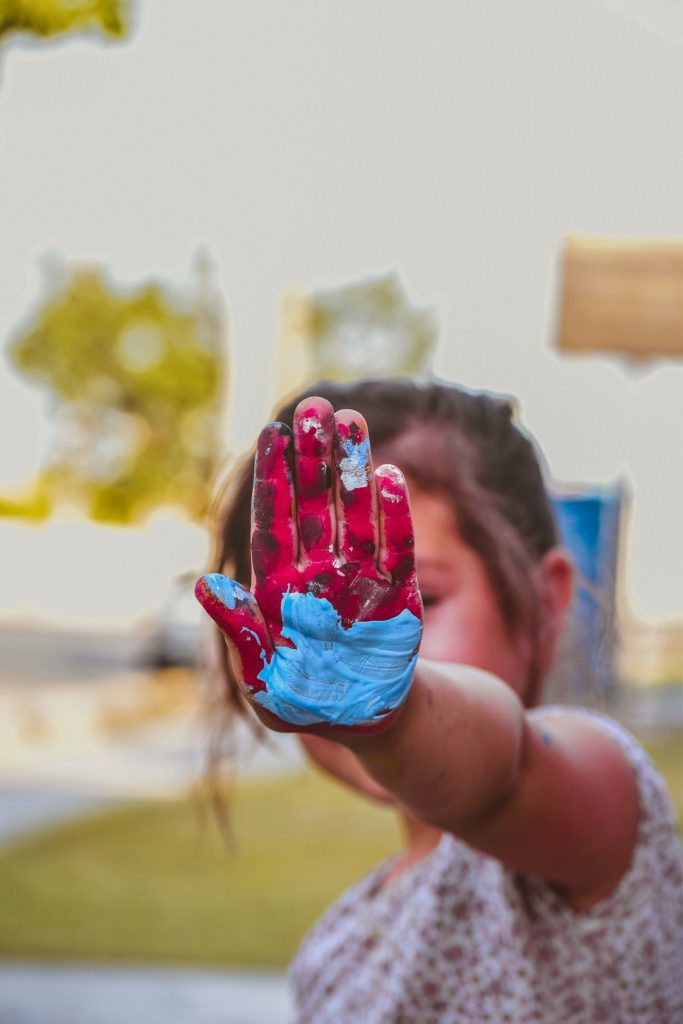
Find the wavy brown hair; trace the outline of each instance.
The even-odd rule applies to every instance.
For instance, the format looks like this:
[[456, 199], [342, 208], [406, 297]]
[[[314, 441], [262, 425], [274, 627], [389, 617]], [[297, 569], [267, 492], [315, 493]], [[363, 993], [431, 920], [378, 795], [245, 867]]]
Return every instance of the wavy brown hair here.
[[[539, 610], [531, 570], [544, 554], [559, 542], [557, 528], [536, 448], [515, 422], [515, 407], [510, 400], [485, 393], [477, 393], [440, 381], [419, 382], [393, 379], [342, 383], [316, 382], [276, 410], [273, 419], [292, 425], [295, 406], [303, 399], [316, 394], [330, 401], [335, 409], [353, 408], [365, 416], [375, 456], [398, 465], [415, 488], [441, 495], [449, 503], [462, 539], [479, 555], [492, 584], [503, 617], [511, 633], [522, 630], [531, 638], [533, 652], [538, 650]], [[234, 469], [219, 500], [212, 571], [226, 573], [247, 587], [251, 586], [250, 527], [254, 455], [252, 450]], [[245, 703], [231, 667], [223, 641], [218, 643], [222, 699], [234, 713], [245, 714]], [[537, 658], [533, 658], [527, 691], [529, 704], [536, 700], [541, 682]]]

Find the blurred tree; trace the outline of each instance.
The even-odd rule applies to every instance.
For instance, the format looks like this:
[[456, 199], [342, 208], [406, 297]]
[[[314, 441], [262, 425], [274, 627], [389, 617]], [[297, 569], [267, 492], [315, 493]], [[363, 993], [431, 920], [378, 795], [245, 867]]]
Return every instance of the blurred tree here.
[[178, 504], [195, 518], [206, 510], [211, 482], [219, 452], [220, 411], [225, 367], [221, 316], [210, 284], [208, 263], [204, 259], [197, 265], [199, 284], [192, 304], [170, 299], [157, 283], [147, 283], [131, 294], [114, 289], [100, 267], [67, 269], [54, 282], [31, 324], [14, 339], [9, 352], [15, 367], [27, 378], [45, 387], [53, 400], [56, 429], [53, 456], [43, 475], [42, 486], [55, 501], [65, 497], [83, 503], [94, 518], [127, 523], [162, 503]]
[[0, 40], [11, 33], [23, 32], [44, 38], [68, 32], [80, 32], [98, 29], [111, 36], [120, 37], [125, 35], [128, 25], [128, 0], [0, 0]]
[[18, 496], [7, 496], [0, 493], [0, 517], [16, 518], [26, 520], [41, 521], [47, 519], [51, 511], [50, 496], [41, 481], [35, 481], [29, 493]]
[[413, 307], [398, 274], [390, 273], [381, 277], [363, 279], [340, 287], [316, 290], [311, 293], [290, 292], [285, 298], [281, 311], [281, 333], [278, 356], [278, 379], [276, 383], [278, 394], [290, 391], [315, 378], [344, 379], [372, 376], [403, 375], [420, 376], [428, 373], [438, 333], [438, 320], [434, 309]]

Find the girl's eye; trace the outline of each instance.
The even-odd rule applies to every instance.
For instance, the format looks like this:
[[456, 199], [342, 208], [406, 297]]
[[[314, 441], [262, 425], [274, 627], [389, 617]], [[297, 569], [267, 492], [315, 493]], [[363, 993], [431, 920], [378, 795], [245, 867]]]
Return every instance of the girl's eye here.
[[439, 601], [436, 595], [425, 592], [421, 592], [423, 607], [425, 610], [430, 607], [434, 605]]

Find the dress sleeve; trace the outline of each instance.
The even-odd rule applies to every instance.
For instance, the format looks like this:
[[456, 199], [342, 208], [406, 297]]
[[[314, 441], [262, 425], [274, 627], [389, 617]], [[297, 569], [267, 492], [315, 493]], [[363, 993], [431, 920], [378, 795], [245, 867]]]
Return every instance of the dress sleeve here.
[[[571, 709], [572, 713], [588, 718], [616, 742], [623, 751], [633, 770], [639, 796], [640, 816], [636, 842], [629, 868], [613, 892], [586, 911], [578, 912], [571, 909], [545, 880], [528, 876], [524, 880], [525, 895], [529, 908], [546, 935], [571, 934], [577, 950], [589, 952], [595, 969], [600, 975], [602, 987], [611, 988], [615, 1007], [621, 998], [642, 1006], [642, 1016], [627, 1019], [666, 1021], [683, 1019], [683, 975], [679, 969], [683, 959], [683, 852], [675, 811], [664, 780], [638, 741], [616, 721], [598, 712]], [[556, 711], [566, 714], [568, 709], [543, 707], [543, 715]], [[667, 1013], [651, 1016], [651, 1008], [669, 1007]]]

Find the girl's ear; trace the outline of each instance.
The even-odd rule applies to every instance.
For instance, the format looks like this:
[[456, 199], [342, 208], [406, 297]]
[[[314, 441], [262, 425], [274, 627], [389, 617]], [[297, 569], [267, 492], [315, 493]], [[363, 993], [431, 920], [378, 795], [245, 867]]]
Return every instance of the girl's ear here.
[[540, 622], [539, 652], [541, 672], [547, 672], [554, 662], [560, 637], [563, 631], [568, 609], [572, 600], [574, 571], [572, 562], [564, 550], [558, 547], [552, 547], [542, 558], [534, 570], [535, 584], [539, 600]]

